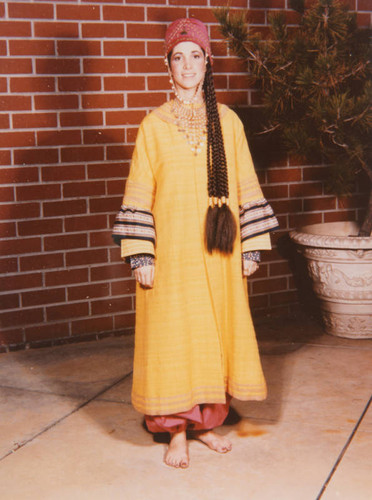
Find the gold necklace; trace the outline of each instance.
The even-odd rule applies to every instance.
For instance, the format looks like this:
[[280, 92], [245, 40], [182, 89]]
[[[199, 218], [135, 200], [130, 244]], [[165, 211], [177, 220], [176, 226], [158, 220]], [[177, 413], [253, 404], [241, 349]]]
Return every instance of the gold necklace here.
[[171, 111], [175, 118], [175, 122], [179, 132], [183, 133], [187, 141], [191, 147], [191, 150], [195, 156], [200, 153], [205, 142], [207, 130], [207, 121], [205, 105], [184, 104], [177, 98], [171, 102]]

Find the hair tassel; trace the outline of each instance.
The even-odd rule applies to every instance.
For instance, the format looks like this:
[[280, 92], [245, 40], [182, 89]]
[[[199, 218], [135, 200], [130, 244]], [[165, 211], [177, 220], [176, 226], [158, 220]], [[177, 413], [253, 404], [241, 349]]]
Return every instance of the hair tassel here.
[[222, 253], [227, 254], [231, 254], [233, 250], [234, 243], [236, 238], [237, 230], [236, 224], [234, 216], [231, 211], [230, 207], [226, 204], [222, 204], [222, 206], [218, 208], [217, 221], [215, 243], [216, 241], [216, 248]]
[[237, 232], [237, 228], [235, 219], [228, 204], [228, 199], [223, 200], [219, 199], [216, 203], [210, 202], [209, 206], [207, 210], [205, 228], [205, 234], [206, 246], [209, 253], [211, 253], [215, 250], [219, 251], [224, 254], [230, 254], [233, 252], [233, 248]]
[[216, 250], [216, 241], [218, 217], [218, 210], [217, 206], [210, 204], [207, 210], [205, 222], [205, 242], [208, 252], [212, 253], [215, 248]]

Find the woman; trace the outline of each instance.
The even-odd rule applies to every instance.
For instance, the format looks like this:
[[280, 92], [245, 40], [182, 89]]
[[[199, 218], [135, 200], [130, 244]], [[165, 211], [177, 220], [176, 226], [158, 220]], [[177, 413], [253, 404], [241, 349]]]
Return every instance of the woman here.
[[170, 442], [164, 462], [173, 467], [186, 467], [190, 464], [185, 430], [214, 450], [223, 453], [231, 449], [230, 440], [213, 432], [213, 428], [222, 424], [226, 417], [231, 396], [243, 400], [263, 400], [267, 394], [248, 303], [246, 278], [258, 269], [259, 250], [271, 249], [269, 232], [277, 227], [277, 222], [259, 187], [241, 122], [233, 111], [222, 105], [217, 105], [213, 81], [210, 43], [205, 25], [196, 19], [180, 19], [169, 25], [165, 40], [165, 60], [176, 97], [149, 114], [140, 125], [122, 206], [116, 220], [113, 237], [121, 247], [121, 255], [132, 267], [137, 282], [136, 299], [136, 324], [132, 403], [138, 411], [144, 413], [147, 427], [151, 432], [170, 432]]

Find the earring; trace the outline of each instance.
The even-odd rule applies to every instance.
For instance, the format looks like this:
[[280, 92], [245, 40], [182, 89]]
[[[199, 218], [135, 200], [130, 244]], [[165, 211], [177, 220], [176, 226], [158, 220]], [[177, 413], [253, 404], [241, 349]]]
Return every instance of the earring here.
[[165, 66], [167, 67], [169, 79], [169, 83], [171, 84], [172, 90], [176, 97], [180, 99], [180, 98], [175, 87], [175, 86], [171, 72], [169, 65], [167, 55], [164, 59]]
[[173, 78], [170, 72], [169, 73], [169, 82], [171, 85], [173, 93], [175, 94], [178, 99], [179, 97], [179, 96], [175, 86]]

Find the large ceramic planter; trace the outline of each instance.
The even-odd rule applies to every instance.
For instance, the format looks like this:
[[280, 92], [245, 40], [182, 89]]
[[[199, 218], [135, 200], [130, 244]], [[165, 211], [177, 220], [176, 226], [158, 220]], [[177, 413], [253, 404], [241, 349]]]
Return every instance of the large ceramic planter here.
[[321, 308], [326, 332], [338, 336], [352, 338], [372, 338], [372, 237], [357, 237], [358, 227], [356, 223], [350, 222], [338, 222], [308, 225], [290, 233], [291, 238], [298, 246], [298, 250], [306, 257], [309, 272], [313, 282], [313, 288], [316, 294], [321, 301]]

